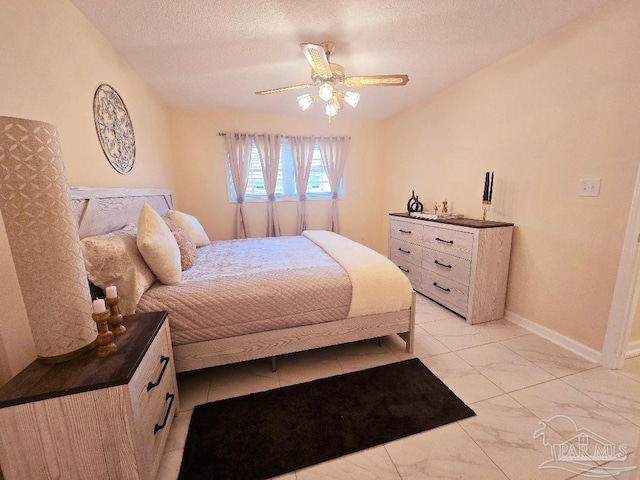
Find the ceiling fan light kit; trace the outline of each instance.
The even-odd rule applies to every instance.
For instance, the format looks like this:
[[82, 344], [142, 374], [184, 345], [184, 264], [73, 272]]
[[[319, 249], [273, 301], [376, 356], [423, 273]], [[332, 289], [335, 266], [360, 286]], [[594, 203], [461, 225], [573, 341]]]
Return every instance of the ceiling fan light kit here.
[[305, 95], [298, 96], [297, 99], [300, 107], [303, 111], [307, 109], [312, 105], [315, 100], [315, 96], [311, 94], [303, 94]]
[[333, 104], [327, 104], [325, 108], [325, 113], [328, 117], [332, 117], [338, 114], [338, 108]]
[[[313, 83], [301, 84], [254, 92], [258, 95], [262, 95], [318, 86], [318, 92], [317, 96], [326, 102], [325, 113], [328, 117], [334, 117], [343, 106], [343, 101], [352, 107], [356, 107], [360, 98], [360, 94], [353, 91], [342, 92], [335, 87], [341, 84], [351, 87], [378, 86], [403, 86], [410, 80], [406, 74], [396, 75], [382, 75], [345, 77], [343, 66], [328, 61], [335, 48], [335, 44], [331, 42], [324, 42], [320, 45], [305, 43], [299, 44], [312, 68], [311, 78]], [[307, 110], [317, 97], [309, 93], [296, 97], [301, 110]]]
[[343, 107], [342, 103], [340, 99], [340, 95], [336, 92], [327, 102], [325, 110], [325, 114], [330, 117], [337, 115], [338, 111]]
[[334, 93], [334, 89], [330, 84], [326, 82], [319, 86], [318, 95], [319, 97], [326, 102], [327, 102], [333, 97]]
[[359, 102], [360, 96], [361, 95], [356, 92], [350, 91], [348, 91], [343, 94], [344, 101], [352, 107], [355, 108]]

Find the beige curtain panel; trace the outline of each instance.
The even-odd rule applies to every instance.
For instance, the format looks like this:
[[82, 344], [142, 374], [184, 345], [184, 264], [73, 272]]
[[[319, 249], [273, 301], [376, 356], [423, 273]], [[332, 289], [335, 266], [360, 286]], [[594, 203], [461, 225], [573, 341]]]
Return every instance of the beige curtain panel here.
[[339, 186], [343, 175], [348, 151], [349, 137], [332, 137], [330, 138], [319, 138], [318, 142], [324, 166], [329, 180], [332, 196], [330, 211], [330, 227], [332, 232], [339, 232], [338, 211], [338, 202], [337, 204]]
[[296, 232], [298, 236], [307, 228], [306, 217], [306, 194], [315, 144], [315, 139], [311, 137], [291, 137], [290, 142], [292, 151], [296, 190], [298, 193], [299, 201], [297, 207], [297, 223]]
[[259, 156], [268, 200], [267, 207], [267, 231], [266, 236], [271, 237], [280, 236], [280, 229], [275, 198], [275, 192], [277, 180], [280, 157], [281, 136], [277, 134], [266, 134], [262, 135], [254, 135], [254, 141], [257, 147]]
[[249, 230], [244, 202], [244, 196], [246, 192], [248, 181], [248, 174], [251, 155], [252, 141], [252, 136], [248, 134], [226, 132], [224, 136], [228, 162], [234, 187], [237, 197], [237, 204], [235, 234], [235, 238], [248, 238], [249, 234]]

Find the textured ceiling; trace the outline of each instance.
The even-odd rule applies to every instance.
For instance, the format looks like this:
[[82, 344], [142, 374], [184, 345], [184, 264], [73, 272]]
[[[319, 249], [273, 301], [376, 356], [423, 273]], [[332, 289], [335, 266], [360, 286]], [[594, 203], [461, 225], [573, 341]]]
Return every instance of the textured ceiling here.
[[255, 91], [309, 82], [311, 70], [298, 45], [303, 42], [319, 43], [328, 40], [337, 43], [331, 60], [344, 66], [346, 75], [409, 74], [410, 82], [404, 87], [368, 87], [357, 89], [362, 96], [355, 111], [347, 107], [339, 114], [363, 118], [386, 118], [561, 27], [565, 24], [612, 1], [605, 0], [327, 0], [320, 2], [297, 0], [264, 0], [249, 2], [232, 0], [70, 0], [108, 39], [122, 56], [168, 104], [182, 107], [323, 116], [322, 106], [315, 104], [306, 112], [299, 111], [296, 99], [305, 89], [257, 97]]

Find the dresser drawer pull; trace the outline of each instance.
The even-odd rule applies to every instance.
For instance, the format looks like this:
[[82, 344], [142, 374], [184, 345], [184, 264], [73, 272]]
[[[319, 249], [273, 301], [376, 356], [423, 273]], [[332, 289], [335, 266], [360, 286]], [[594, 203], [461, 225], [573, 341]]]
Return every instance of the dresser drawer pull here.
[[438, 237], [437, 236], [435, 240], [440, 242], [445, 243], [452, 245], [454, 244], [454, 241], [452, 240], [444, 240]]
[[399, 232], [402, 233], [406, 234], [410, 234], [413, 232], [408, 230], [399, 229]]
[[398, 250], [403, 253], [408, 254], [412, 253], [408, 250], [404, 250], [403, 248], [399, 247]]
[[409, 273], [411, 271], [408, 269], [406, 269], [400, 266], [398, 266], [399, 269], [405, 273]]
[[450, 288], [446, 288], [439, 285], [438, 284], [437, 282], [433, 282], [433, 286], [434, 286], [444, 291], [449, 292], [452, 290]]
[[447, 265], [440, 262], [436, 259], [435, 261], [434, 259], [434, 263], [440, 266], [451, 269], [452, 267], [452, 265], [451, 264]]
[[158, 379], [156, 382], [149, 382], [147, 386], [147, 391], [149, 391], [154, 388], [160, 384], [166, 369], [169, 362], [170, 358], [163, 355], [161, 355], [160, 359], [160, 363], [164, 365], [163, 366]]
[[171, 409], [174, 401], [175, 395], [167, 392], [166, 396], [165, 401], [169, 400], [168, 406], [166, 410], [163, 422], [161, 425], [157, 424], [155, 424], [154, 429], [154, 435], [160, 430], [166, 427], [166, 426]]

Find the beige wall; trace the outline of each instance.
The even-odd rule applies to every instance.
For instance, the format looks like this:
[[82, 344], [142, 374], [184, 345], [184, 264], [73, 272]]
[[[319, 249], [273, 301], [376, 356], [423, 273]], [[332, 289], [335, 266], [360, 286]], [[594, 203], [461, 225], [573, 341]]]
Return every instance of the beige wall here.
[[632, 322], [632, 328], [630, 338], [630, 342], [640, 342], [640, 279], [636, 280], [635, 299], [635, 309], [633, 313]]
[[[593, 17], [582, 19], [444, 91], [435, 97], [399, 114], [385, 125], [385, 206], [388, 211], [402, 210], [413, 188], [427, 206], [446, 197], [455, 210], [473, 218], [481, 217], [481, 194], [485, 171], [495, 171], [494, 202], [488, 219], [514, 221], [515, 227], [506, 309], [599, 351], [603, 342], [640, 153], [640, 75], [638, 21], [640, 17], [640, 1], [620, 1]], [[579, 178], [602, 177], [601, 195], [595, 199], [576, 196]]]
[[[349, 115], [338, 115], [329, 126], [327, 116], [306, 113], [296, 116], [288, 116], [226, 112], [196, 111], [173, 109], [171, 115], [176, 173], [174, 178], [176, 207], [197, 217], [213, 239], [231, 239], [234, 235], [236, 204], [228, 202], [228, 189], [225, 174], [224, 139], [217, 134], [227, 131], [261, 133], [279, 133], [287, 135], [351, 135], [348, 160], [344, 177], [344, 198], [339, 201], [339, 221], [341, 234], [384, 253], [386, 224], [382, 214], [382, 188], [379, 170], [381, 159], [381, 126], [379, 122], [353, 121]], [[308, 205], [309, 229], [329, 229], [329, 200], [309, 200]], [[246, 203], [249, 219], [250, 236], [264, 236], [266, 232], [266, 202]], [[283, 235], [295, 235], [296, 202], [278, 202], [277, 206]]]
[[[172, 187], [168, 109], [149, 88], [119, 57], [103, 36], [66, 0], [0, 0], [0, 62], [2, 73], [0, 77], [0, 115], [34, 119], [48, 122], [58, 126], [69, 181], [71, 185], [105, 186]], [[2, 309], [0, 320], [0, 385], [36, 357], [3, 224], [0, 221], [0, 302]], [[135, 167], [131, 173], [125, 176], [119, 174], [109, 165], [100, 148], [93, 121], [93, 94], [100, 83], [108, 83], [118, 91], [127, 105], [135, 130], [137, 151]]]

